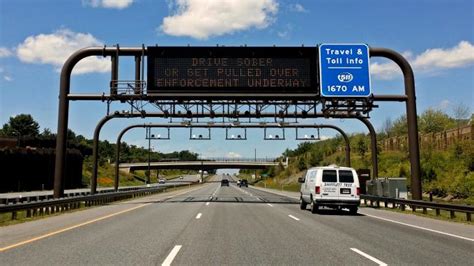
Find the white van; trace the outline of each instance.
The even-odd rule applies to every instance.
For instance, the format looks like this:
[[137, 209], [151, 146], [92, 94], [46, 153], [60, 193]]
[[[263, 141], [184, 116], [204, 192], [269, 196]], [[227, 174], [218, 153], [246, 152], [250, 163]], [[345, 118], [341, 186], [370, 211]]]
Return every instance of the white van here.
[[351, 214], [357, 213], [358, 207], [360, 204], [360, 186], [358, 177], [356, 172], [353, 168], [330, 165], [331, 166], [320, 167], [316, 167], [308, 169], [304, 177], [299, 178], [298, 182], [302, 183], [300, 191], [301, 192], [300, 201], [300, 208], [305, 211], [307, 204], [310, 204], [312, 213], [316, 213], [318, 211], [320, 206], [326, 206], [337, 209], [348, 208]]

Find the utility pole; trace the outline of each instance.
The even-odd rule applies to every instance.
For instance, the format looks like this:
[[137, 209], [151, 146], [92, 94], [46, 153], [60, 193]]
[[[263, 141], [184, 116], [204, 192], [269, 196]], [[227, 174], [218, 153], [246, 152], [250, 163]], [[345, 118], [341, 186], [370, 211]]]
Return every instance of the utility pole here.
[[151, 128], [148, 127], [147, 130], [146, 134], [148, 139], [148, 169], [146, 179], [146, 183], [147, 185], [150, 184], [151, 166], [151, 132]]
[[[256, 163], [257, 159], [257, 150], [255, 147], [254, 152], [254, 160]], [[254, 176], [256, 180], [257, 178], [257, 169], [255, 169], [255, 171]]]

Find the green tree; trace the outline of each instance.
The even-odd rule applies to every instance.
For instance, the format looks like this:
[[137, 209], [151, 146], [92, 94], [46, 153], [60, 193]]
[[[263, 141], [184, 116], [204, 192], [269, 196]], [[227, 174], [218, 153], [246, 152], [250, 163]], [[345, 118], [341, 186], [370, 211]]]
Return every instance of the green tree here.
[[14, 117], [10, 117], [9, 122], [3, 125], [2, 132], [1, 132], [3, 136], [17, 137], [24, 136], [31, 136], [35, 137], [39, 135], [39, 128], [40, 128], [39, 124], [35, 121], [31, 115], [27, 114], [21, 114]]
[[363, 136], [360, 136], [356, 144], [356, 152], [362, 157], [360, 158], [364, 158], [365, 155], [368, 150], [368, 147], [366, 142]]
[[406, 115], [403, 115], [394, 121], [393, 122], [391, 128], [387, 134], [391, 136], [399, 136], [404, 135], [408, 133], [407, 120]]
[[462, 103], [460, 103], [452, 107], [453, 113], [453, 115], [456, 121], [458, 127], [463, 125], [467, 124], [469, 118], [470, 112], [470, 107]]
[[298, 169], [301, 171], [307, 169], [306, 161], [305, 161], [304, 157], [300, 157], [298, 161]]
[[55, 133], [54, 135], [49, 128], [44, 128], [42, 133], [40, 135], [41, 137], [46, 138], [50, 138], [55, 137]]
[[456, 126], [455, 120], [451, 118], [445, 113], [440, 110], [435, 110], [430, 108], [423, 112], [419, 119], [418, 123], [419, 125], [419, 130], [423, 133], [431, 133], [440, 132], [452, 128]]

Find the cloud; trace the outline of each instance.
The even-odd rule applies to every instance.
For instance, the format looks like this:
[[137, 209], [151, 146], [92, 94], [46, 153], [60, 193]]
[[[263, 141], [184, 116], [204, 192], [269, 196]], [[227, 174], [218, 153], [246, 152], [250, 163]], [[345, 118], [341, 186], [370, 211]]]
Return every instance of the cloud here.
[[0, 47], [0, 58], [7, 57], [11, 56], [12, 54], [12, 53], [9, 49], [4, 47]]
[[0, 74], [3, 74], [3, 78], [4, 80], [9, 82], [12, 81], [13, 81], [13, 79], [10, 74], [5, 73], [5, 69], [2, 67], [0, 67]]
[[226, 155], [227, 158], [240, 158], [243, 157], [239, 154], [235, 152], [228, 152]]
[[380, 63], [374, 62], [376, 63], [371, 63], [370, 68], [370, 74], [378, 78], [379, 79], [385, 80], [389, 80], [394, 78], [400, 74], [401, 74], [401, 70], [400, 69], [395, 63], [391, 62], [384, 63]]
[[[75, 33], [68, 29], [62, 29], [50, 34], [41, 34], [34, 36], [30, 36], [25, 39], [23, 43], [19, 44], [17, 48], [17, 55], [20, 60], [27, 63], [46, 64], [53, 65], [58, 72], [60, 71], [62, 66], [69, 56], [76, 51], [82, 48], [92, 46], [102, 46], [102, 42], [98, 40], [89, 33]], [[110, 69], [110, 60], [99, 57], [89, 57], [80, 61], [75, 67], [72, 74], [82, 74], [94, 72], [108, 72]]]
[[[415, 72], [422, 72], [426, 73], [433, 72], [445, 69], [459, 68], [474, 64], [474, 47], [469, 41], [462, 41], [452, 48], [442, 49], [440, 48], [428, 49], [419, 55], [415, 56], [410, 52], [403, 53], [412, 66]], [[401, 75], [401, 71], [397, 65], [393, 62], [383, 63], [381, 64], [376, 62], [371, 64], [370, 69], [372, 74], [379, 79], [391, 79], [397, 76]]]
[[95, 8], [99, 7], [106, 8], [119, 9], [123, 9], [128, 7], [135, 1], [133, 0], [82, 0], [83, 7], [84, 6], [90, 6]]
[[277, 34], [280, 38], [284, 39], [288, 39], [289, 38], [291, 33], [293, 30], [293, 25], [291, 24], [287, 24], [283, 30], [277, 32]]
[[303, 5], [296, 3], [298, 4], [291, 4], [289, 7], [290, 11], [304, 13], [308, 13], [309, 11], [302, 6]]
[[333, 138], [335, 138], [331, 136], [321, 135], [320, 138], [321, 141], [326, 140]]
[[453, 68], [462, 67], [474, 63], [474, 46], [467, 41], [461, 41], [458, 45], [452, 48], [444, 50], [439, 48], [433, 49], [429, 49], [424, 52], [413, 60], [413, 64], [416, 68], [420, 69], [441, 68]]
[[218, 36], [255, 27], [261, 29], [265, 28], [274, 21], [274, 16], [278, 11], [278, 3], [274, 0], [221, 0], [217, 1], [213, 0], [176, 0], [168, 3], [174, 13], [170, 16], [164, 18], [159, 30], [166, 34], [174, 36], [187, 36], [198, 39], [207, 39], [212, 36]]
[[439, 107], [441, 110], [445, 110], [450, 106], [451, 106], [452, 103], [448, 100], [444, 100], [440, 102]]

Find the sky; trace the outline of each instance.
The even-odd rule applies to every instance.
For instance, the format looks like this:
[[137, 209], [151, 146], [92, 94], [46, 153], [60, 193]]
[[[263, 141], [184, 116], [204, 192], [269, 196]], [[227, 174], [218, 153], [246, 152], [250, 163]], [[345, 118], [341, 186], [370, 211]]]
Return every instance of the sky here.
[[[474, 110], [474, 0], [366, 0], [362, 1], [326, 0], [162, 0], [0, 0], [0, 126], [9, 121], [9, 117], [24, 113], [31, 114], [42, 127], [57, 132], [59, 72], [65, 60], [75, 51], [84, 47], [118, 44], [122, 47], [147, 45], [174, 46], [241, 46], [315, 46], [322, 43], [363, 43], [373, 47], [390, 48], [404, 55], [413, 67], [415, 75], [418, 114], [431, 107], [452, 114], [453, 108], [461, 104]], [[253, 157], [257, 150], [257, 157], [277, 157], [287, 148], [294, 149], [298, 144], [293, 130], [286, 130], [286, 141], [265, 141], [263, 130], [248, 130], [246, 141], [225, 141], [225, 131], [217, 129], [212, 131], [212, 140], [189, 140], [190, 130], [173, 129], [169, 140], [152, 141], [153, 150], [168, 152], [187, 149], [205, 157]], [[77, 65], [73, 72], [71, 87], [72, 93], [108, 93], [110, 77], [110, 59], [97, 57], [85, 60]], [[373, 94], [403, 94], [403, 76], [397, 66], [388, 60], [372, 58], [370, 67]], [[69, 126], [76, 133], [91, 138], [96, 124], [106, 113], [106, 105], [101, 102], [71, 102]], [[380, 129], [386, 119], [394, 120], [406, 112], [404, 104], [383, 102], [369, 114], [375, 128]], [[115, 142], [118, 133], [126, 126], [137, 123], [161, 123], [169, 120], [151, 119], [115, 119], [105, 125], [100, 139]], [[337, 125], [349, 133], [368, 132], [360, 122], [340, 119], [307, 119], [299, 122]], [[123, 138], [130, 144], [147, 147], [144, 129], [134, 129]], [[119, 80], [134, 79], [132, 58], [120, 61]], [[329, 129], [322, 129], [321, 138], [333, 137], [337, 133]], [[113, 104], [113, 110], [129, 109], [125, 105]], [[163, 129], [154, 129], [153, 134], [167, 134]], [[314, 134], [309, 131], [299, 134]], [[243, 134], [235, 130], [232, 134]]]

